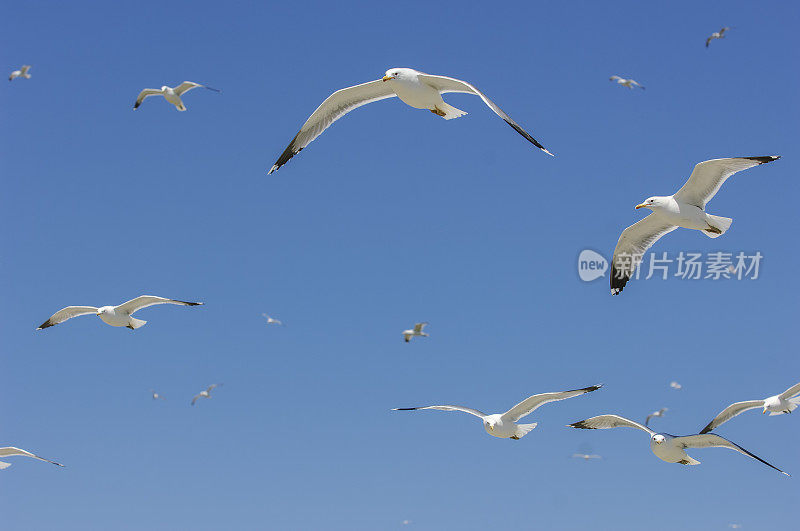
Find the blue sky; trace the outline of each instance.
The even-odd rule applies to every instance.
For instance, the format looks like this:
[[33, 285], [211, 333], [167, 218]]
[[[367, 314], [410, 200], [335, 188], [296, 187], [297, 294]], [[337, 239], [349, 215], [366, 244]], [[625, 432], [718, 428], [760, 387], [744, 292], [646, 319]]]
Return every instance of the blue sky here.
[[[655, 408], [671, 408], [654, 426], [675, 434], [696, 432], [727, 403], [775, 394], [800, 380], [796, 343], [799, 250], [795, 244], [800, 76], [795, 38], [800, 8], [792, 2], [566, 3], [315, 3], [267, 5], [200, 1], [164, 3], [6, 2], [0, 22], [0, 49], [5, 72], [30, 63], [32, 79], [0, 84], [4, 194], [0, 194], [3, 365], [0, 445], [21, 446], [68, 465], [63, 469], [18, 457], [2, 475], [3, 529], [400, 529], [406, 519], [414, 529], [725, 529], [733, 521], [748, 529], [784, 528], [796, 522], [797, 481], [731, 451], [697, 450], [700, 467], [669, 466], [651, 454], [645, 435], [631, 430], [574, 431], [563, 425], [607, 411], [641, 419]], [[674, 193], [697, 162], [718, 157], [781, 154], [782, 160], [734, 176], [710, 205], [710, 212], [735, 219], [730, 231], [715, 241], [693, 231], [676, 231], [657, 244], [655, 251], [760, 251], [765, 258], [757, 281], [632, 280], [621, 297], [611, 298], [606, 279], [581, 283], [575, 261], [585, 247], [610, 255], [621, 230], [643, 216], [632, 207], [649, 196]], [[471, 80], [557, 156], [543, 155], [468, 94], [445, 97], [470, 115], [449, 122], [391, 99], [353, 111], [273, 176], [266, 172], [316, 106], [335, 89], [378, 78], [394, 65]], [[520, 442], [491, 438], [472, 416], [440, 412], [389, 412], [394, 407], [456, 402], [495, 413], [529, 395], [602, 383], [597, 393], [543, 407], [526, 420], [540, 425]], [[717, 431], [792, 474], [800, 475], [797, 419], [747, 413]], [[136, 315], [150, 323], [137, 332], [109, 327], [89, 316], [37, 333], [35, 327], [63, 306], [117, 304], [144, 293], [206, 302], [202, 308], [154, 307]], [[204, 82], [224, 92], [191, 91], [184, 114], [157, 98], [132, 111], [139, 90], [185, 80]], [[404, 345], [399, 332], [419, 320], [429, 320], [431, 338]], [[607, 81], [611, 74], [634, 77], [648, 90], [631, 92]], [[226, 384], [210, 399], [190, 408], [192, 395], [216, 381]], [[704, 48], [704, 38], [724, 25], [733, 26], [727, 38]], [[603, 454], [601, 462], [570, 460], [576, 450]], [[275, 314], [286, 326], [266, 328], [261, 312]], [[152, 402], [149, 389], [156, 388], [168, 400]]]

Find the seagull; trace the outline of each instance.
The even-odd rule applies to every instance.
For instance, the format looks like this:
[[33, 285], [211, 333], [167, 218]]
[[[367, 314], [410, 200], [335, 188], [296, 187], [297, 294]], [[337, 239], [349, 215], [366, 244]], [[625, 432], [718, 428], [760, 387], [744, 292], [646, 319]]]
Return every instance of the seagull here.
[[152, 395], [152, 399], [155, 400], [159, 399], [164, 400], [166, 399], [154, 390], [151, 389], [150, 391]]
[[699, 432], [702, 434], [709, 432], [741, 413], [753, 409], [762, 409], [762, 415], [770, 411], [770, 416], [779, 415], [792, 412], [800, 403], [800, 383], [798, 383], [788, 389], [780, 394], [772, 396], [762, 400], [744, 401], [731, 404], [721, 412], [705, 427]]
[[[65, 466], [54, 461], [49, 460], [26, 451], [15, 447], [0, 447], [0, 457], [19, 456], [24, 456], [29, 457], [43, 461], [48, 462], [61, 467]], [[11, 466], [11, 463], [0, 462], [0, 470], [5, 469]]]
[[706, 205], [715, 195], [726, 180], [735, 173], [762, 164], [768, 163], [781, 158], [777, 156], [754, 156], [708, 160], [697, 164], [684, 186], [672, 196], [654, 196], [637, 205], [635, 209], [646, 208], [652, 211], [650, 215], [625, 229], [622, 233], [614, 251], [610, 281], [612, 296], [621, 292], [639, 264], [645, 251], [664, 235], [680, 227], [697, 230], [711, 238], [716, 238], [727, 232], [733, 219], [707, 214], [705, 210]]
[[426, 109], [447, 120], [457, 118], [468, 113], [443, 102], [442, 94], [451, 92], [472, 94], [480, 97], [486, 105], [527, 140], [546, 153], [553, 155], [484, 94], [472, 85], [464, 81], [449, 77], [426, 74], [410, 68], [392, 68], [387, 71], [382, 79], [368, 82], [336, 91], [323, 102], [307, 120], [298, 133], [268, 172], [273, 173], [308, 145], [335, 121], [354, 109], [369, 103], [389, 98], [396, 97], [413, 108]]
[[264, 313], [261, 315], [267, 319], [267, 325], [275, 324], [278, 325], [282, 325], [282, 322], [269, 316], [268, 314]]
[[595, 454], [585, 454], [577, 453], [572, 455], [572, 458], [579, 458], [583, 459], [587, 461], [591, 459], [601, 459], [603, 458], [599, 455]]
[[622, 427], [636, 428], [646, 432], [650, 437], [650, 449], [658, 458], [669, 463], [678, 463], [686, 465], [699, 465], [700, 462], [692, 458], [684, 450], [688, 448], [700, 448], [719, 447], [732, 449], [757, 460], [789, 477], [789, 475], [734, 443], [715, 434], [704, 434], [681, 436], [676, 436], [665, 433], [656, 433], [647, 427], [618, 415], [608, 414], [597, 416], [568, 425], [568, 427], [584, 429], [606, 429]]
[[662, 417], [664, 413], [669, 409], [667, 408], [661, 408], [661, 409], [650, 414], [646, 417], [645, 426], [649, 426], [649, 420], [653, 417]]
[[185, 81], [176, 87], [163, 86], [159, 89], [143, 89], [138, 96], [134, 106], [134, 110], [138, 108], [144, 99], [150, 96], [159, 95], [164, 96], [165, 99], [176, 107], [178, 111], [186, 111], [187, 109], [181, 100], [181, 96], [188, 91], [198, 87], [205, 88], [212, 91], [221, 92], [219, 89], [212, 88], [204, 85], [189, 81]]
[[711, 41], [715, 39], [721, 39], [725, 37], [725, 32], [729, 30], [731, 28], [729, 27], [723, 27], [720, 31], [712, 33], [707, 39], [705, 44], [706, 48], [708, 48]]
[[9, 82], [16, 78], [21, 77], [25, 79], [30, 79], [31, 75], [28, 72], [32, 66], [29, 65], [23, 65], [20, 70], [16, 70], [11, 73], [9, 77]]
[[194, 396], [191, 402], [191, 406], [195, 405], [196, 401], [201, 398], [211, 398], [210, 392], [217, 387], [222, 386], [222, 384], [213, 384], [209, 386], [208, 385], [207, 389], [202, 391], [198, 394]]
[[425, 337], [429, 337], [429, 334], [423, 332], [424, 327], [428, 325], [428, 322], [421, 322], [414, 325], [413, 329], [404, 330], [402, 334], [406, 343], [410, 342], [411, 339], [416, 336]]
[[626, 79], [621, 77], [617, 75], [614, 75], [609, 78], [609, 80], [614, 81], [618, 84], [622, 86], [628, 87], [630, 89], [634, 89], [636, 86], [644, 90], [646, 88], [640, 84], [636, 81], [632, 79]]
[[585, 388], [561, 392], [546, 393], [530, 396], [504, 413], [492, 414], [488, 415], [480, 411], [462, 406], [454, 405], [437, 405], [421, 407], [401, 408], [394, 408], [393, 411], [404, 411], [430, 409], [449, 411], [461, 411], [479, 417], [482, 421], [486, 432], [494, 437], [518, 440], [524, 436], [537, 426], [537, 423], [527, 424], [516, 424], [520, 419], [528, 415], [541, 406], [547, 403], [567, 399], [600, 389], [602, 384]]
[[132, 318], [132, 314], [141, 309], [158, 304], [170, 304], [190, 306], [202, 305], [202, 302], [189, 302], [169, 299], [148, 295], [143, 295], [117, 306], [104, 306], [99, 308], [88, 306], [69, 306], [57, 312], [36, 329], [39, 330], [53, 326], [75, 317], [83, 315], [95, 314], [102, 319], [105, 323], [115, 327], [126, 327], [133, 330], [145, 325], [147, 321]]
[[682, 385], [675, 381], [673, 381], [669, 384], [671, 388], [678, 390], [682, 388]]

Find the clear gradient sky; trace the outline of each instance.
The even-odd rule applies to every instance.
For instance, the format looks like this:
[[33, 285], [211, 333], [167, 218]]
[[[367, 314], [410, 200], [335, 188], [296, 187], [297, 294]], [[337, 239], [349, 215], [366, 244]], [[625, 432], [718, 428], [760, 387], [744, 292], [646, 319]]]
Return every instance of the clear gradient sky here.
[[[402, 2], [196, 2], [4, 2], [0, 22], [1, 74], [31, 63], [32, 80], [0, 81], [2, 180], [0, 254], [2, 365], [0, 445], [20, 446], [66, 464], [66, 469], [18, 457], [0, 476], [0, 527], [4, 530], [340, 529], [344, 530], [637, 529], [788, 529], [797, 523], [800, 418], [746, 413], [717, 431], [796, 476], [790, 479], [731, 450], [697, 450], [698, 468], [666, 464], [650, 453], [646, 436], [633, 430], [575, 431], [563, 425], [604, 412], [640, 419], [661, 406], [671, 408], [653, 427], [674, 434], [695, 433], [729, 402], [766, 397], [800, 381], [797, 341], [800, 252], [798, 245], [798, 6], [797, 2]], [[619, 298], [609, 296], [607, 280], [580, 282], [575, 261], [584, 247], [610, 254], [622, 229], [644, 216], [632, 207], [649, 196], [674, 193], [697, 162], [713, 158], [773, 154], [782, 160], [738, 174], [725, 185], [708, 210], [735, 219], [730, 231], [717, 240], [679, 229], [657, 244], [656, 251], [759, 251], [765, 256], [758, 281], [633, 280]], [[390, 99], [355, 110], [271, 177], [266, 172], [316, 106], [336, 89], [378, 78], [394, 65], [471, 80], [557, 156], [549, 158], [514, 132], [472, 95], [448, 95], [446, 100], [470, 114], [450, 122]], [[521, 441], [494, 439], [469, 415], [431, 411], [391, 412], [391, 408], [453, 402], [496, 413], [535, 393], [602, 384], [599, 392], [544, 407], [525, 420], [540, 425]], [[143, 293], [207, 303], [201, 308], [153, 307], [136, 315], [150, 322], [137, 332], [109, 327], [89, 316], [37, 333], [34, 328], [62, 306], [118, 304]], [[223, 90], [187, 93], [185, 114], [154, 97], [132, 111], [139, 90], [193, 79]], [[399, 332], [425, 319], [432, 337], [405, 345]], [[647, 91], [631, 91], [608, 82], [611, 74], [636, 78]], [[190, 398], [210, 383], [224, 383], [213, 398], [189, 407]], [[729, 36], [704, 48], [705, 37], [727, 24]], [[602, 462], [569, 459], [576, 450], [602, 454]], [[265, 327], [262, 311], [284, 320], [285, 327]], [[167, 399], [151, 401], [150, 387]]]

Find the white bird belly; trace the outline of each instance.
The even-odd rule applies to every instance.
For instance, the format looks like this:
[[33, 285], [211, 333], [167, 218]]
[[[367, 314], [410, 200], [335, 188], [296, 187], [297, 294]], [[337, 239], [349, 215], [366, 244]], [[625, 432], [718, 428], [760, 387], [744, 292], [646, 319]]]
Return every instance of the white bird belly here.
[[685, 460], [690, 459], [683, 449], [677, 447], [669, 440], [659, 444], [651, 440], [650, 444], [651, 450], [658, 458], [666, 462], [675, 463]]
[[440, 93], [434, 88], [419, 82], [408, 82], [397, 80], [390, 81], [393, 85], [393, 89], [401, 101], [414, 108], [423, 109], [433, 109], [436, 105], [444, 103]]
[[486, 432], [490, 435], [494, 437], [501, 438], [509, 438], [516, 434], [516, 425], [513, 423], [503, 423], [499, 422], [495, 425], [493, 430], [490, 429], [488, 424], [484, 423], [484, 428]]
[[709, 225], [707, 218], [707, 214], [701, 209], [693, 205], [683, 204], [675, 202], [670, 208], [661, 209], [658, 213], [667, 219], [671, 224], [688, 229], [701, 230], [708, 229]]
[[99, 315], [99, 316], [105, 323], [115, 327], [127, 327], [129, 324], [129, 315], [122, 315], [115, 313], [104, 313]]

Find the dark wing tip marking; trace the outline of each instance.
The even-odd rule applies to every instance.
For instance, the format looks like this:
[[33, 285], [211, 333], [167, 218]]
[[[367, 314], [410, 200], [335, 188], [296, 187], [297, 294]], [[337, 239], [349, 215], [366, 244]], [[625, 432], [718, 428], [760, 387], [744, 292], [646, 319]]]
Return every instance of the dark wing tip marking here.
[[582, 420], [571, 424], [568, 424], [567, 427], [577, 428], [582, 429], [596, 429], [596, 428], [588, 426], [586, 422], [587, 421]]
[[421, 409], [418, 407], [413, 407], [409, 408], [394, 408], [391, 410], [396, 411], [403, 411], [416, 410]]
[[756, 156], [754, 157], [742, 157], [742, 158], [750, 160], [757, 161], [759, 164], [763, 164], [771, 162], [777, 160], [781, 158], [781, 156]]
[[700, 434], [704, 434], [709, 433], [713, 429], [712, 425], [713, 421], [711, 422], [698, 433]]
[[566, 392], [571, 392], [582, 391], [586, 393], [594, 391], [599, 389], [603, 387], [604, 384], [596, 384], [598, 385], [593, 385], [585, 388], [581, 388], [568, 391]]
[[619, 276], [619, 271], [612, 263], [612, 268], [610, 276], [610, 286], [612, 295], [619, 295], [623, 290], [629, 280], [627, 276]]
[[46, 321], [37, 328], [37, 330], [41, 330], [52, 326], [54, 325], [49, 319]]
[[530, 142], [534, 144], [538, 148], [551, 156], [555, 156], [550, 152], [540, 143], [535, 139], [528, 133], [518, 125], [508, 120], [504, 119], [505, 122], [509, 125], [516, 131]]
[[203, 305], [205, 303], [201, 302], [193, 302], [176, 300], [176, 302], [178, 302], [186, 305], [191, 306]]
[[300, 133], [300, 131], [292, 140], [288, 146], [280, 156], [268, 172], [268, 175], [271, 174], [285, 164], [294, 156], [300, 152], [303, 148], [296, 149], [295, 143]]

